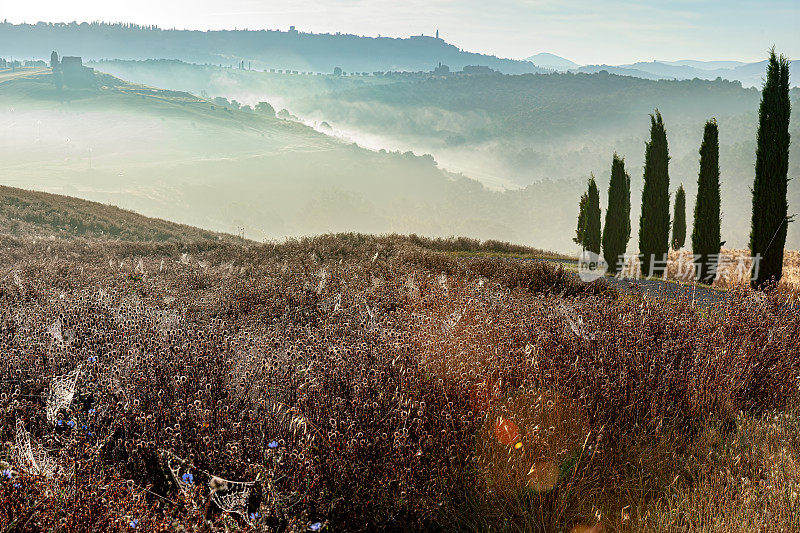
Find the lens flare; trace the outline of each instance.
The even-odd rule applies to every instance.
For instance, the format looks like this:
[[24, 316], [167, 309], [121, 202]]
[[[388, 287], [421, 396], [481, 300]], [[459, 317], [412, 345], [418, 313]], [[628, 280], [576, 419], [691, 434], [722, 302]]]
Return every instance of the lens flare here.
[[570, 533], [603, 533], [603, 527], [601, 523], [596, 523], [598, 524], [590, 525], [581, 524], [574, 526]]
[[560, 475], [560, 471], [557, 465], [552, 460], [539, 463], [534, 463], [531, 467], [527, 475], [527, 486], [538, 492], [543, 492], [551, 490], [555, 486], [559, 479]]
[[497, 404], [488, 414], [478, 436], [477, 458], [495, 489], [511, 493], [523, 490], [545, 492], [553, 489], [562, 477], [570, 472], [578, 460], [589, 432], [589, 424], [587, 415], [577, 402], [553, 391], [542, 390], [521, 392]]
[[497, 421], [494, 430], [495, 435], [498, 441], [505, 446], [509, 446], [517, 442], [519, 438], [519, 429], [516, 423], [506, 418], [500, 417]]

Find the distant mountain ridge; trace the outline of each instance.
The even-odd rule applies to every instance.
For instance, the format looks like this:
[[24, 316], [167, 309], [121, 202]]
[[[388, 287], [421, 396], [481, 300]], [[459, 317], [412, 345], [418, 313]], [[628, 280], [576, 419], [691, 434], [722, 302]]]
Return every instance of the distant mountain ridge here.
[[[292, 27], [289, 31], [267, 30], [223, 30], [207, 31], [163, 29], [153, 26], [91, 22], [16, 24], [1, 22], [0, 27], [0, 48], [4, 57], [47, 60], [53, 50], [80, 56], [87, 60], [120, 59], [176, 59], [191, 63], [308, 73], [332, 73], [337, 66], [347, 75], [361, 75], [390, 71], [430, 72], [443, 63], [452, 71], [460, 71], [466, 66], [485, 66], [505, 74], [547, 73], [552, 71], [591, 72], [606, 70], [612, 73], [649, 79], [723, 79], [740, 82], [746, 87], [760, 87], [766, 62], [710, 61], [687, 60], [642, 62], [617, 65], [583, 65], [549, 52], [540, 52], [522, 61], [466, 51], [448, 43], [438, 36], [418, 35], [405, 38], [369, 37], [346, 34], [320, 34], [299, 32]], [[799, 81], [797, 63], [792, 61], [793, 86]]]
[[[713, 80], [718, 77], [730, 81], [740, 81], [744, 87], [760, 87], [766, 67], [767, 60], [749, 63], [740, 61], [708, 61], [690, 60], [664, 61], [656, 60], [649, 62], [642, 61], [633, 63], [613, 65], [607, 64], [578, 64], [570, 60], [551, 53], [542, 52], [525, 59], [540, 67], [561, 72], [571, 72], [596, 73], [604, 70], [613, 74], [654, 80], [663, 79], [697, 79]], [[792, 87], [800, 85], [800, 68], [797, 61], [790, 61]]]
[[151, 26], [98, 23], [60, 23], [14, 24], [3, 22], [0, 26], [0, 49], [3, 55], [21, 58], [48, 59], [53, 49], [88, 59], [178, 59], [186, 62], [261, 69], [273, 69], [320, 73], [332, 73], [337, 66], [350, 75], [380, 71], [431, 71], [441, 62], [455, 71], [469, 65], [486, 66], [507, 74], [537, 73], [547, 71], [529, 62], [464, 51], [438, 37], [419, 35], [405, 38], [367, 37], [345, 34], [325, 34], [303, 33], [293, 29], [288, 31], [266, 30], [229, 30], [213, 31], [169, 30]]
[[[744, 87], [760, 87], [762, 83], [767, 61], [763, 61], [751, 63], [733, 62], [702, 62], [685, 60], [678, 62], [638, 62], [630, 64], [616, 65], [586, 65], [570, 70], [570, 72], [577, 72], [594, 73], [604, 70], [614, 74], [655, 80], [662, 79], [691, 79], [695, 78], [709, 80], [720, 78], [731, 81], [740, 81]], [[790, 61], [790, 70], [792, 86], [800, 86], [800, 63], [796, 61]], [[722, 67], [712, 68], [713, 65], [735, 65], [730, 67]], [[691, 66], [702, 63], [705, 67]]]
[[688, 66], [704, 70], [727, 69], [742, 66], [747, 64], [746, 62], [738, 61], [709, 61], [687, 60], [681, 60], [677, 61], [661, 61], [661, 62], [669, 65], [684, 66]]
[[[624, 65], [617, 67], [635, 71], [644, 72], [658, 79], [692, 79], [696, 78], [712, 80], [718, 77], [733, 81], [739, 81], [746, 87], [760, 87], [766, 70], [767, 60], [752, 63], [732, 62], [696, 62], [692, 61], [672, 62], [655, 61], [651, 62], [640, 62]], [[793, 87], [800, 84], [800, 64], [796, 61], [790, 61], [790, 72]], [[718, 66], [713, 69], [714, 65], [732, 65], [730, 66]]]
[[546, 52], [542, 52], [526, 58], [526, 60], [540, 67], [558, 71], [565, 71], [579, 67], [580, 65], [568, 59]]

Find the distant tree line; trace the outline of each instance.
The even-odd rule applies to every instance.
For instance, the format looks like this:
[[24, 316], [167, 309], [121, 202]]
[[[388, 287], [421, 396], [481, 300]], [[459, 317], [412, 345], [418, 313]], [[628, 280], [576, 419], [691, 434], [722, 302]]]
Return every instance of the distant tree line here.
[[[789, 88], [789, 60], [782, 55], [777, 57], [774, 47], [770, 54], [760, 107], [752, 206], [750, 245], [751, 255], [758, 261], [751, 284], [755, 289], [780, 280], [788, 224], [793, 219], [788, 213], [787, 199], [790, 107]], [[670, 221], [669, 154], [664, 120], [657, 109], [651, 117], [650, 138], [645, 147], [644, 181], [639, 229], [639, 255], [643, 275], [662, 276], [666, 270], [669, 247], [677, 251], [684, 246], [686, 238], [686, 199], [683, 185], [678, 186]], [[630, 236], [630, 178], [624, 168], [624, 160], [614, 153], [604, 229], [601, 242], [599, 195], [594, 176], [589, 179], [587, 190], [580, 199], [575, 242], [585, 250], [598, 254], [602, 252], [610, 272], [615, 273], [619, 267], [618, 259], [624, 255]], [[692, 250], [696, 257], [696, 279], [706, 283], [713, 283], [720, 251], [724, 243], [720, 237], [721, 217], [719, 152], [719, 133], [716, 119], [706, 122], [700, 150], [699, 172], [691, 238]]]
[[120, 23], [90, 22], [73, 23], [50, 23], [22, 24], [0, 23], [0, 40], [9, 53], [17, 54], [26, 50], [59, 48], [72, 50], [88, 59], [123, 57], [142, 59], [153, 57], [169, 57], [197, 63], [217, 63], [232, 57], [249, 58], [258, 69], [277, 58], [285, 58], [286, 66], [319, 72], [332, 72], [335, 66], [346, 62], [351, 70], [362, 73], [384, 69], [387, 64], [395, 65], [398, 70], [429, 71], [442, 62], [457, 70], [469, 65], [482, 65], [511, 74], [549, 72], [527, 61], [513, 60], [490, 55], [467, 52], [432, 36], [413, 36], [406, 38], [369, 37], [338, 33], [323, 34], [310, 32], [269, 30], [216, 30], [200, 31], [160, 28], [156, 26]]

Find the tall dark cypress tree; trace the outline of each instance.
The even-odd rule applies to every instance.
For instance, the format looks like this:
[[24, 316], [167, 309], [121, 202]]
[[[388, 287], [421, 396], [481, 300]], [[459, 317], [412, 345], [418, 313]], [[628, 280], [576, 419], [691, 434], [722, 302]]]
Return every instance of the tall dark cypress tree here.
[[586, 207], [585, 222], [584, 241], [585, 249], [599, 255], [601, 251], [601, 212], [599, 200], [599, 191], [593, 174], [589, 180], [588, 185]]
[[750, 246], [751, 254], [761, 256], [757, 277], [751, 281], [756, 289], [771, 280], [779, 281], [782, 275], [783, 255], [789, 219], [787, 198], [790, 106], [789, 91], [789, 60], [782, 55], [778, 58], [772, 48], [767, 69], [767, 78], [763, 89], [760, 107], [753, 195]]
[[579, 203], [579, 212], [576, 230], [576, 237], [572, 240], [583, 248], [585, 248], [585, 236], [584, 238], [586, 222], [586, 206], [588, 198], [585, 192], [581, 197]]
[[642, 274], [652, 276], [662, 276], [665, 268], [664, 262], [656, 265], [652, 261], [665, 261], [669, 248], [670, 215], [669, 210], [669, 185], [668, 164], [669, 158], [665, 127], [660, 113], [657, 109], [651, 117], [650, 141], [646, 143], [644, 175], [644, 185], [642, 195], [642, 208], [639, 232], [639, 250], [642, 255]]
[[694, 223], [692, 235], [692, 251], [698, 258], [699, 270], [696, 274], [699, 281], [706, 283], [714, 282], [709, 273], [709, 266], [710, 256], [719, 254], [722, 245], [721, 238], [721, 211], [718, 127], [715, 119], [706, 122], [703, 139], [700, 149], [700, 168], [698, 178], [698, 190], [694, 214]]
[[672, 230], [672, 246], [673, 250], [678, 250], [682, 248], [685, 243], [686, 231], [685, 191], [681, 183], [678, 189], [675, 197]]
[[603, 254], [610, 273], [616, 273], [619, 257], [625, 253], [631, 232], [630, 215], [630, 176], [625, 172], [624, 160], [615, 153], [612, 160], [612, 167], [608, 193], [608, 202], [602, 239]]

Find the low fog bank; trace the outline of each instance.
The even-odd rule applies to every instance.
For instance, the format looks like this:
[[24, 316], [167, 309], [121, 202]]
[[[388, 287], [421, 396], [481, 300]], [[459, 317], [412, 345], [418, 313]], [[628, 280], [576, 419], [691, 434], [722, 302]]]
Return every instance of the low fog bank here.
[[[295, 117], [322, 133], [375, 150], [383, 149], [432, 154], [442, 169], [476, 179], [492, 190], [538, 189], [547, 180], [583, 183], [592, 172], [603, 186], [607, 182], [614, 151], [624, 157], [632, 182], [634, 228], [638, 219], [638, 200], [641, 194], [644, 141], [648, 138], [649, 113], [659, 107], [666, 121], [671, 158], [670, 171], [672, 192], [682, 183], [686, 190], [689, 219], [696, 192], [699, 147], [705, 120], [715, 116], [720, 126], [720, 157], [722, 177], [723, 237], [732, 246], [745, 247], [749, 233], [750, 189], [752, 184], [759, 92], [727, 81], [654, 81], [603, 74], [586, 75], [492, 76], [454, 79], [431, 77], [402, 82], [392, 78], [289, 75], [194, 65], [171, 61], [106, 61], [97, 66], [134, 81], [189, 91], [212, 98], [221, 95], [251, 105], [266, 99], [278, 110], [285, 108]], [[559, 250], [569, 245], [575, 221], [565, 219], [565, 226], [550, 228], [561, 236]], [[571, 213], [576, 210], [578, 196], [552, 198], [553, 202]], [[800, 183], [790, 181], [789, 205], [800, 204]], [[790, 176], [800, 176], [800, 156], [790, 150]], [[800, 247], [800, 231], [790, 227], [788, 240], [793, 247]], [[800, 120], [795, 112], [792, 122], [793, 139], [800, 138]], [[800, 91], [793, 90], [792, 99], [800, 103]]]
[[574, 201], [584, 184], [577, 181], [565, 185], [546, 181], [524, 190], [502, 193], [487, 190], [477, 182], [441, 171], [432, 158], [399, 153], [375, 152], [337, 141], [295, 122], [224, 109], [202, 101], [180, 101], [146, 93], [122, 94], [104, 90], [65, 102], [24, 96], [47, 90], [43, 80], [41, 86], [12, 89], [0, 83], [0, 172], [3, 184], [64, 194], [116, 205], [148, 215], [260, 240], [341, 231], [415, 233], [434, 236], [466, 235], [482, 239], [499, 239], [568, 252], [575, 251], [571, 241]]

